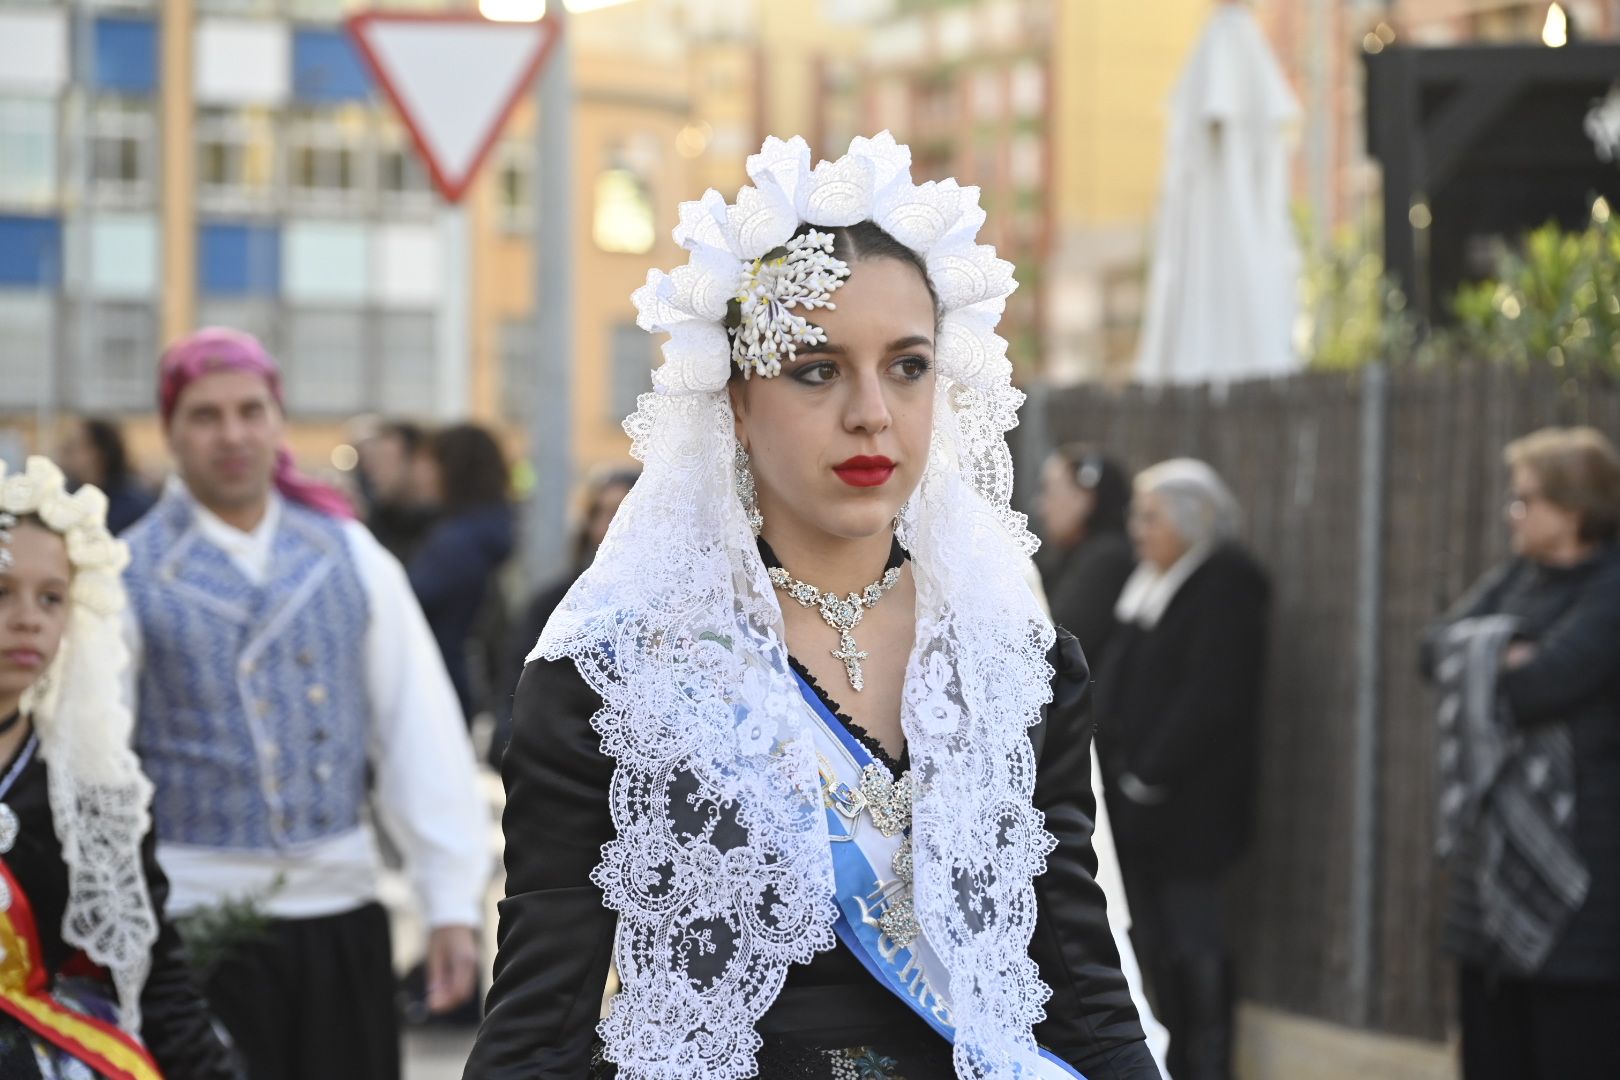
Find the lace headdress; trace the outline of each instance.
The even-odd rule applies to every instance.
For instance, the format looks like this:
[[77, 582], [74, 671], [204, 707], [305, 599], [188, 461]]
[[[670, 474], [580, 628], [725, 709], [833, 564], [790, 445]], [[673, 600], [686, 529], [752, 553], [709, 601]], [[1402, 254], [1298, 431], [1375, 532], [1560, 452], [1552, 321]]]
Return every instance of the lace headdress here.
[[[753, 1028], [780, 991], [788, 967], [834, 945], [833, 875], [813, 749], [799, 731], [803, 711], [785, 651], [781, 610], [732, 483], [733, 419], [726, 388], [736, 349], [757, 374], [770, 375], [772, 334], [753, 334], [739, 346], [727, 335], [728, 311], [804, 223], [824, 230], [871, 220], [922, 257], [939, 300], [935, 428], [923, 480], [899, 516], [900, 539], [913, 558], [918, 618], [901, 714], [917, 788], [913, 819], [916, 905], [925, 934], [949, 970], [959, 1077], [1012, 1077], [1014, 1053], [1035, 1048], [1031, 1032], [1048, 994], [1027, 952], [1037, 913], [1032, 883], [1053, 843], [1031, 801], [1036, 769], [1027, 731], [1049, 697], [1051, 627], [1021, 576], [1035, 541], [1009, 503], [1013, 470], [1005, 437], [1021, 399], [996, 325], [1013, 286], [1012, 267], [975, 239], [984, 218], [976, 188], [910, 181], [910, 152], [886, 134], [854, 140], [844, 158], [812, 167], [805, 141], [771, 139], [746, 164], [751, 181], [730, 205], [715, 190], [681, 207], [675, 237], [691, 259], [668, 274], [655, 270], [634, 297], [643, 329], [669, 334], [653, 384], [625, 425], [645, 472], [620, 509], [596, 557], [550, 620], [533, 656], [571, 658], [605, 703], [593, 721], [616, 765], [610, 796], [616, 833], [593, 876], [620, 919], [615, 954], [623, 987], [599, 1029], [625, 1080], [752, 1077], [761, 1040]], [[794, 288], [824, 301], [842, 278], [819, 258]], [[790, 338], [804, 330], [779, 310], [770, 324]]]
[[120, 1025], [134, 1034], [140, 1030], [140, 1001], [158, 928], [142, 864], [141, 843], [150, 826], [149, 807], [152, 790], [131, 747], [134, 717], [122, 691], [122, 677], [131, 662], [120, 621], [126, 598], [120, 575], [129, 562], [128, 547], [106, 528], [107, 498], [98, 488], [86, 485], [69, 495], [61, 471], [45, 457], [30, 457], [24, 473], [9, 475], [0, 461], [0, 513], [34, 517], [64, 538], [72, 571], [70, 616], [57, 656], [25, 694], [21, 706], [34, 725], [48, 769], [49, 803], [68, 873], [69, 893], [62, 928], [63, 938], [110, 972], [120, 1001]]

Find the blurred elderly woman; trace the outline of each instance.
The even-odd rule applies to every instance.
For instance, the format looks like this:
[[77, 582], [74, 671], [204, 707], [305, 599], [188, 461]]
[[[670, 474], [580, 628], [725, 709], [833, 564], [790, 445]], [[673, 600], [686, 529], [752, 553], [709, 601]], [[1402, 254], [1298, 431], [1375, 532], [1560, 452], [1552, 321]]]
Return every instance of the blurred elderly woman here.
[[1507, 511], [1514, 557], [1486, 575], [1426, 637], [1425, 665], [1441, 689], [1439, 846], [1452, 868], [1445, 945], [1459, 959], [1463, 1073], [1466, 1080], [1582, 1080], [1620, 1076], [1620, 636], [1620, 456], [1608, 439], [1592, 428], [1545, 429], [1509, 444], [1504, 454], [1512, 485]]
[[1114, 610], [1120, 625], [1104, 654], [1097, 679], [1098, 744], [1120, 862], [1134, 922], [1133, 935], [1157, 1014], [1170, 1032], [1169, 1071], [1177, 1080], [1225, 1080], [1231, 1076], [1233, 1016], [1232, 964], [1223, 926], [1222, 875], [1245, 850], [1249, 837], [1269, 593], [1266, 574], [1235, 541], [1239, 515], [1236, 501], [1214, 470], [1202, 462], [1180, 458], [1151, 467], [1136, 478], [1129, 526], [1139, 561]]

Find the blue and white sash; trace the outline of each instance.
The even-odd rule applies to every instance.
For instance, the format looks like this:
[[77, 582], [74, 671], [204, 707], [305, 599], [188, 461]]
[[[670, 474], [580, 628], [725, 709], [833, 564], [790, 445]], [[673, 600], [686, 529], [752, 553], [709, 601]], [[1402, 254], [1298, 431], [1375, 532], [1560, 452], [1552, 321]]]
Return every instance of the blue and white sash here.
[[[840, 915], [834, 927], [837, 935], [874, 978], [949, 1042], [956, 1041], [949, 995], [949, 972], [922, 934], [910, 946], [901, 946], [879, 929], [885, 895], [898, 889], [892, 874], [876, 868], [890, 868], [894, 854], [906, 837], [901, 833], [885, 838], [869, 819], [861, 820], [859, 806], [852, 801], [865, 767], [875, 759], [828, 710], [812, 688], [796, 674], [799, 690], [815, 721], [809, 727], [822, 760], [834, 775], [822, 777]], [[1043, 1048], [1015, 1059], [1016, 1076], [1033, 1080], [1085, 1080], [1080, 1073]]]

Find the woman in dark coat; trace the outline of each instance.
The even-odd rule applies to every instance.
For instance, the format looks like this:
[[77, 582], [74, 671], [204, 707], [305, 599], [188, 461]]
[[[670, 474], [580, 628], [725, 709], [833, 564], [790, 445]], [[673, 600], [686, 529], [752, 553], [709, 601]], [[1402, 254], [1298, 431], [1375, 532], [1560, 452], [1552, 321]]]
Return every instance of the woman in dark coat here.
[[1219, 477], [1203, 462], [1176, 459], [1151, 468], [1137, 477], [1131, 530], [1141, 562], [1115, 607], [1121, 625], [1107, 649], [1097, 680], [1098, 743], [1109, 810], [1133, 921], [1133, 938], [1157, 1014], [1170, 1032], [1169, 1071], [1176, 1080], [1223, 1080], [1231, 1076], [1233, 1013], [1232, 962], [1222, 924], [1223, 877], [1247, 846], [1251, 824], [1269, 589], [1264, 571], [1235, 541], [1237, 505]]
[[1113, 608], [1136, 561], [1126, 529], [1131, 492], [1129, 477], [1120, 465], [1089, 445], [1073, 443], [1059, 447], [1044, 463], [1038, 510], [1044, 529], [1043, 544], [1036, 558], [1054, 621], [1074, 634], [1092, 663], [1099, 660], [1116, 625]]
[[[1488, 716], [1472, 717], [1466, 708], [1443, 710], [1441, 737], [1466, 750], [1442, 760], [1472, 760], [1500, 733], [1505, 753], [1485, 792], [1469, 791], [1469, 777], [1451, 769], [1443, 774], [1467, 797], [1455, 815], [1442, 802], [1442, 820], [1456, 823], [1446, 944], [1459, 961], [1463, 1072], [1467, 1080], [1584, 1080], [1620, 1076], [1620, 625], [1620, 456], [1605, 437], [1591, 428], [1544, 430], [1510, 444], [1505, 455], [1513, 477], [1507, 513], [1514, 556], [1478, 583], [1426, 638], [1425, 668], [1446, 689], [1481, 670], [1466, 645], [1489, 633]], [[1521, 848], [1517, 824], [1529, 821], [1541, 829], [1539, 844]], [[1549, 904], [1544, 885], [1568, 902]]]
[[470, 720], [484, 704], [474, 683], [468, 649], [474, 625], [492, 595], [496, 574], [514, 549], [514, 520], [508, 497], [509, 473], [503, 453], [491, 434], [477, 425], [461, 424], [433, 434], [428, 447], [425, 493], [442, 510], [438, 519], [406, 565], [409, 580], [433, 632], [466, 717]]

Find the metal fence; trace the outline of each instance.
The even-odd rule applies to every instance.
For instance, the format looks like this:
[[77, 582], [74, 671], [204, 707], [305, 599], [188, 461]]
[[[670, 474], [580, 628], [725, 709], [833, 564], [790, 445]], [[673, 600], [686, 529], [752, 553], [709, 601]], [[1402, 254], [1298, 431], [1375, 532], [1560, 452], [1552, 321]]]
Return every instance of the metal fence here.
[[1440, 1038], [1452, 1014], [1452, 974], [1438, 946], [1444, 895], [1443, 875], [1433, 858], [1433, 700], [1416, 673], [1421, 628], [1507, 550], [1501, 509], [1507, 486], [1500, 449], [1513, 438], [1547, 424], [1589, 423], [1620, 437], [1620, 388], [1602, 383], [1480, 365], [1301, 376], [1228, 388], [1071, 388], [1042, 394], [1021, 448], [1025, 465], [1044, 446], [1075, 439], [1098, 443], [1133, 469], [1182, 454], [1206, 459], [1227, 479], [1245, 510], [1245, 538], [1273, 575], [1273, 628], [1263, 726], [1259, 827], [1235, 903], [1245, 997], [1298, 1013], [1395, 1034]]

